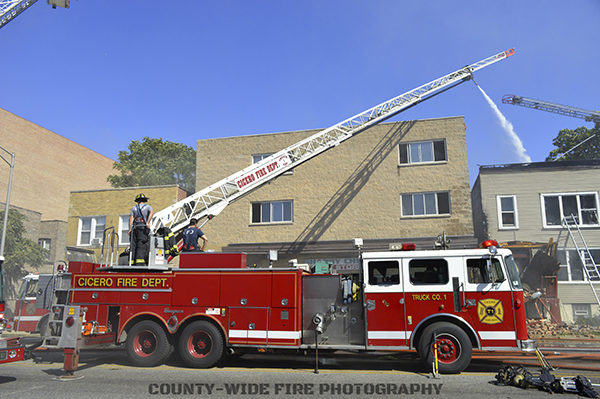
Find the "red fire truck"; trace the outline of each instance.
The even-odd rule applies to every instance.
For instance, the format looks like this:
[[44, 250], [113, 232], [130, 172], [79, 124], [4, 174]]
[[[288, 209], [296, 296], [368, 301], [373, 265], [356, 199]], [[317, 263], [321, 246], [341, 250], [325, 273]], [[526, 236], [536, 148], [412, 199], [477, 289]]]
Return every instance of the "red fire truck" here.
[[318, 275], [294, 268], [247, 268], [245, 254], [205, 253], [182, 253], [179, 268], [167, 270], [151, 269], [134, 271], [88, 263], [71, 263], [70, 303], [86, 309], [83, 322], [85, 333], [90, 337], [105, 337], [110, 341], [124, 345], [133, 363], [142, 366], [159, 365], [175, 349], [189, 367], [211, 367], [228, 352], [251, 348], [301, 350], [318, 348], [362, 351], [415, 349], [426, 364], [432, 365], [432, 342], [437, 341], [440, 373], [461, 372], [470, 362], [472, 349], [493, 350], [533, 350], [533, 343], [527, 335], [523, 294], [516, 266], [509, 249], [498, 249], [491, 241], [482, 249], [368, 252], [362, 253], [361, 270], [354, 283], [354, 295], [349, 295], [348, 282], [338, 275]]
[[[492, 56], [402, 94], [302, 140], [154, 214], [151, 223], [149, 266], [137, 268], [105, 261], [100, 264], [73, 261], [69, 265], [70, 276], [61, 272], [52, 283], [54, 298], [49, 317], [46, 344], [68, 348], [76, 360], [78, 342], [77, 319], [83, 317], [84, 342], [124, 344], [133, 363], [146, 366], [160, 364], [176, 348], [183, 361], [191, 367], [211, 367], [228, 351], [252, 348], [302, 350], [315, 348], [365, 350], [391, 350], [416, 349], [428, 363], [432, 359], [431, 342], [437, 342], [442, 372], [460, 372], [468, 365], [473, 347], [484, 349], [529, 349], [533, 342], [527, 339], [522, 290], [510, 252], [488, 244], [489, 249], [366, 253], [361, 257], [362, 269], [354, 280], [334, 275], [313, 275], [301, 269], [247, 268], [245, 254], [183, 253], [177, 268], [169, 269], [168, 260], [173, 248], [169, 237], [180, 234], [192, 218], [210, 220], [232, 202], [289, 170], [334, 147], [368, 128], [439, 93], [471, 79], [473, 72], [515, 54], [512, 49]], [[111, 247], [106, 253], [106, 259], [120, 259]]]

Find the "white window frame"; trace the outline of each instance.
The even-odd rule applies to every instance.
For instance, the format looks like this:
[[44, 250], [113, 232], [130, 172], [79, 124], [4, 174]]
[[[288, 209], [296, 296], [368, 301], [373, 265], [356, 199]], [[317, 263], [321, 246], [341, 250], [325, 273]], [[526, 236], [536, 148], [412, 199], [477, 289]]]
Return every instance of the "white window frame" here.
[[44, 249], [50, 251], [51, 247], [51, 241], [53, 241], [49, 238], [39, 238], [38, 241], [38, 245]]
[[[438, 217], [447, 217], [451, 215], [452, 211], [451, 202], [450, 191], [437, 191], [435, 192], [427, 192], [409, 193], [405, 193], [400, 195], [400, 211], [401, 217], [406, 218], [415, 218]], [[436, 213], [432, 214], [427, 214], [427, 213], [415, 215], [414, 213], [414, 195], [422, 195], [424, 196], [428, 194], [434, 194], [435, 204]], [[448, 193], [448, 213], [439, 213], [438, 194], [443, 193]], [[413, 213], [412, 215], [404, 215], [403, 198], [405, 196], [409, 196], [409, 195], [413, 197], [412, 203], [413, 205], [412, 207]], [[424, 202], [424, 210], [426, 206]]]
[[[560, 269], [566, 269], [567, 275], [567, 280], [556, 280], [560, 283], [570, 283], [583, 284], [581, 283], [589, 284], [589, 280], [585, 271], [586, 270], [582, 270], [582, 275], [583, 279], [579, 280], [574, 280], [572, 277], [572, 263], [571, 256], [575, 256], [576, 260], [577, 261], [581, 262], [581, 260], [576, 248], [560, 248], [557, 252], [564, 252], [565, 263], [560, 263], [557, 273], [557, 279]], [[600, 250], [600, 248], [591, 248], [590, 246], [589, 250], [595, 252]], [[597, 280], [591, 280], [594, 284], [600, 282]], [[599, 259], [595, 258], [596, 263], [598, 266], [598, 260]], [[583, 253], [584, 249], [578, 250]], [[598, 254], [595, 256], [599, 256]]]
[[[78, 223], [77, 242], [77, 246], [92, 246], [93, 239], [99, 239], [101, 244], [103, 237], [96, 237], [96, 233], [97, 219], [104, 218], [104, 224], [106, 227], [106, 215], [98, 215], [96, 216], [85, 216], [79, 217]], [[81, 241], [81, 235], [82, 231], [83, 219], [87, 218], [91, 219], [90, 228], [90, 240], [87, 244]]]
[[[272, 153], [262, 153], [252, 154], [252, 164], [256, 163], [267, 157], [271, 156], [271, 155], [275, 154], [274, 152]], [[284, 175], [293, 175], [293, 168], [289, 170], [281, 174]], [[261, 158], [259, 159], [254, 159], [256, 158]]]
[[[130, 244], [129, 239], [129, 235], [127, 234], [128, 235], [123, 234], [123, 231], [128, 231], [129, 229], [129, 214], [125, 215], [119, 215], [119, 232], [118, 230], [119, 238], [119, 245], [128, 245]], [[123, 241], [124, 237], [127, 237], [127, 241]]]
[[[413, 165], [434, 164], [447, 163], [448, 159], [447, 148], [447, 143], [445, 139], [434, 139], [430, 140], [427, 140], [411, 142], [403, 142], [398, 145], [398, 165], [401, 166]], [[411, 145], [417, 145], [426, 144], [427, 142], [431, 147], [432, 161], [413, 161], [411, 158]], [[434, 142], [437, 142], [440, 141], [444, 143], [444, 159], [435, 161], [435, 149]], [[403, 144], [407, 146], [407, 162], [403, 163], [401, 160], [401, 152], [400, 148]]]
[[[544, 228], [553, 229], [563, 229], [562, 222], [563, 215], [562, 196], [575, 196], [577, 199], [578, 215], [576, 215], [579, 221], [582, 221], [581, 212], [582, 210], [580, 202], [580, 196], [585, 195], [594, 195], [595, 199], [596, 207], [597, 218], [599, 221], [599, 223], [595, 224], [583, 224], [579, 223], [579, 228], [595, 228], [600, 227], [600, 215], [598, 215], [599, 209], [599, 203], [598, 192], [573, 192], [569, 193], [548, 193], [540, 194], [540, 200], [542, 219]], [[545, 197], [556, 197], [559, 196], [559, 209], [561, 220], [561, 225], [548, 225], [546, 220]]]
[[[275, 200], [273, 201], [258, 201], [250, 203], [250, 225], [267, 225], [288, 224], [293, 223], [294, 219], [294, 200]], [[254, 204], [261, 204], [261, 220], [262, 218], [262, 204], [268, 203], [269, 205], [270, 213], [269, 217], [272, 221], [273, 205], [275, 203], [284, 203], [288, 201], [291, 205], [291, 220], [274, 221], [262, 222], [263, 221], [257, 222], [252, 221], [253, 212], [252, 208]]]
[[[572, 306], [572, 311], [574, 319], [581, 316], [586, 317], [590, 317], [592, 316], [591, 309], [591, 304], [581, 303], [573, 303]], [[576, 306], [585, 307], [585, 314], [582, 313], [582, 309], [576, 309]]]
[[[497, 208], [498, 226], [499, 230], [515, 230], [519, 229], [519, 222], [518, 215], [517, 200], [516, 195], [497, 195]], [[510, 225], [504, 226], [502, 219], [502, 214], [505, 213], [510, 213], [510, 212], [514, 213], [514, 225]], [[510, 198], [512, 199], [514, 211], [503, 211], [501, 202], [503, 198]]]

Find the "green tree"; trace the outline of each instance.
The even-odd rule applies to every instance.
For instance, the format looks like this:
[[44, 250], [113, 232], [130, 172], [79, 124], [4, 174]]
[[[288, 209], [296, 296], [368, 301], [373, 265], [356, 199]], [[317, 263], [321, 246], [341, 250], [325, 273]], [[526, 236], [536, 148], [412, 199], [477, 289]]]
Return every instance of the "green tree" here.
[[[16, 297], [16, 289], [19, 279], [27, 274], [26, 268], [38, 268], [42, 266], [48, 254], [48, 251], [24, 236], [26, 232], [24, 225], [25, 216], [13, 209], [9, 209], [5, 244], [4, 263], [2, 267], [4, 282], [4, 296], [5, 300]], [[3, 227], [4, 209], [0, 213], [0, 232]]]
[[195, 192], [195, 167], [196, 153], [194, 149], [184, 144], [152, 138], [144, 137], [142, 141], [133, 140], [128, 147], [128, 151], [118, 151], [118, 161], [114, 163], [114, 168], [118, 170], [121, 174], [110, 175], [107, 180], [114, 187], [129, 187], [177, 184], [186, 191]]
[[[564, 160], [581, 160], [600, 159], [600, 129], [598, 125], [595, 128], [589, 129], [585, 127], [579, 127], [574, 130], [568, 129], [561, 130], [557, 136], [553, 140], [553, 144], [557, 147], [551, 151], [545, 161]], [[595, 134], [595, 136], [566, 154], [564, 153]]]

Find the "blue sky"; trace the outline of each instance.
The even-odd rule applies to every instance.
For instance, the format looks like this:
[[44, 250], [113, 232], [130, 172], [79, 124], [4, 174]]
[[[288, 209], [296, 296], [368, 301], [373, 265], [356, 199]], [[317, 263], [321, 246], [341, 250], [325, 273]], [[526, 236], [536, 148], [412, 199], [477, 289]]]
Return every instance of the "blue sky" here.
[[[472, 63], [514, 46], [517, 54], [476, 73], [475, 78], [512, 123], [533, 161], [543, 161], [552, 148], [552, 140], [560, 129], [593, 125], [581, 120], [500, 103], [503, 94], [514, 94], [598, 111], [600, 44], [600, 0], [530, 2], [526, 1], [351, 1], [183, 0], [172, 2], [146, 0], [73, 0], [70, 9], [54, 9], [40, 1], [0, 30], [2, 81], [0, 92], [0, 107], [114, 159], [132, 141], [149, 135], [194, 146], [199, 139], [328, 127], [370, 107]], [[508, 138], [484, 98], [470, 81], [398, 115], [393, 120], [425, 119], [461, 115], [465, 117], [471, 182], [477, 176], [477, 165], [519, 162]]]

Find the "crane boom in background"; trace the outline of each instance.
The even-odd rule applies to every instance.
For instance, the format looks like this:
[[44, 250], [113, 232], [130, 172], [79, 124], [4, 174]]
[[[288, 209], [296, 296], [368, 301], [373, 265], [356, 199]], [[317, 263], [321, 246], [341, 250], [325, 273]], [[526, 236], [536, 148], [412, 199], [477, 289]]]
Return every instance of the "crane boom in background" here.
[[505, 95], [502, 99], [502, 103], [517, 105], [525, 107], [554, 113], [571, 117], [583, 119], [589, 122], [593, 122], [600, 125], [600, 112], [587, 110], [583, 109], [534, 99], [513, 95]]
[[176, 234], [187, 227], [191, 218], [212, 217], [221, 212], [228, 204], [291, 169], [348, 139], [358, 133], [391, 117], [408, 108], [470, 79], [473, 72], [513, 55], [514, 48], [499, 53], [451, 73], [377, 105], [267, 157], [196, 193], [156, 213], [151, 222], [153, 233], [163, 226], [169, 228]]

